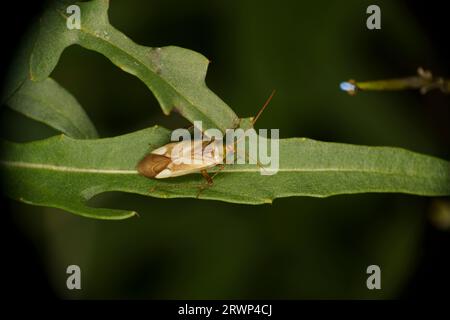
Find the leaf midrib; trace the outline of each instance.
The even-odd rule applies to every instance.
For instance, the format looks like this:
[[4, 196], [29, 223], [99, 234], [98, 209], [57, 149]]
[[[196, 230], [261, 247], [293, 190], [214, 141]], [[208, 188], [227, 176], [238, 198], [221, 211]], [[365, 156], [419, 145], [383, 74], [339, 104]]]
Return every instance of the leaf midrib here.
[[[53, 165], [47, 164], [18, 161], [0, 161], [3, 166], [15, 167], [20, 168], [64, 172], [83, 173], [106, 174], [137, 175], [139, 171], [135, 170], [117, 169], [112, 168], [108, 169], [88, 168], [73, 167]], [[301, 172], [305, 173], [312, 172], [346, 172], [371, 174], [375, 174], [404, 177], [404, 176], [429, 179], [434, 178], [428, 175], [421, 175], [402, 172], [393, 172], [374, 170], [364, 170], [351, 168], [347, 169], [343, 168], [310, 168], [306, 169], [288, 168], [279, 168], [277, 172]], [[241, 169], [230, 167], [220, 171], [222, 172], [237, 173], [246, 173], [259, 172], [261, 168], [251, 168]]]

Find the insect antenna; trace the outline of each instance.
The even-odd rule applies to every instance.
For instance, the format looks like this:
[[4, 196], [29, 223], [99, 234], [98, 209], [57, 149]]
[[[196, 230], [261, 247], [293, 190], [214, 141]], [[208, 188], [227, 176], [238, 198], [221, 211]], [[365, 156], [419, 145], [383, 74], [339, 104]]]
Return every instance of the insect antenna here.
[[[269, 97], [267, 99], [264, 104], [260, 109], [256, 115], [257, 116], [252, 117], [251, 123], [253, 127], [256, 122], [266, 108], [269, 104], [276, 92], [275, 88], [271, 93]], [[238, 147], [237, 146], [237, 143], [242, 139], [239, 139], [233, 143], [234, 148]], [[262, 168], [262, 167], [259, 162], [260, 161], [256, 161], [256, 163], [258, 166], [258, 167]], [[249, 159], [250, 160], [251, 160], [249, 154], [246, 154], [246, 158], [248, 155]]]
[[[256, 122], [266, 108], [269, 104], [276, 92], [276, 90], [274, 89], [263, 105], [258, 112], [255, 117], [253, 117], [251, 122], [252, 126], [253, 127]], [[213, 173], [213, 175], [209, 177], [210, 182], [207, 183], [200, 187], [199, 191], [197, 194], [197, 198], [199, 198], [202, 192], [211, 186], [212, 184], [213, 179], [226, 167], [222, 164], [217, 171]], [[260, 169], [265, 170], [258, 160], [255, 160], [256, 164]], [[234, 142], [234, 148], [236, 148], [237, 143], [241, 140], [239, 139], [238, 141]], [[250, 161], [252, 160], [249, 154], [247, 152], [246, 157], [247, 155]]]
[[[263, 112], [269, 104], [276, 92], [276, 90], [274, 89], [264, 104], [258, 112], [256, 116], [252, 119], [252, 126], [254, 126], [254, 125]], [[256, 160], [256, 164], [260, 169], [265, 170], [258, 160]], [[248, 159], [251, 160], [249, 154], [246, 155], [250, 158]]]
[[274, 89], [262, 107], [258, 112], [256, 116], [252, 119], [252, 126], [254, 125], [265, 109], [269, 104], [273, 97], [276, 92], [276, 90]]

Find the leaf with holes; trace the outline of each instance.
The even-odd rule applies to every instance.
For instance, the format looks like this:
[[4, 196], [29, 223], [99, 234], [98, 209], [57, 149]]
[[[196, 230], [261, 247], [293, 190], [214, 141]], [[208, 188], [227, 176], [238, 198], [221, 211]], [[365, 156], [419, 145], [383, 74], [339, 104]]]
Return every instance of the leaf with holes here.
[[66, 23], [68, 16], [66, 10], [68, 5], [63, 2], [57, 2], [46, 11], [40, 21], [39, 28], [39, 33], [30, 58], [30, 75], [32, 80], [40, 81], [48, 77], [58, 62], [61, 54], [66, 47], [76, 44], [88, 49], [96, 51], [104, 55], [120, 68], [125, 71], [136, 76], [146, 84], [158, 100], [164, 113], [168, 114], [175, 110], [192, 122], [202, 120], [204, 129], [215, 128], [224, 131], [228, 128], [234, 128], [239, 124], [239, 120], [235, 113], [216, 95], [204, 84], [209, 60], [200, 54], [193, 51], [174, 46], [159, 48], [152, 48], [136, 44], [132, 40], [109, 24], [108, 17], [108, 0], [95, 0], [88, 2], [78, 3], [81, 11], [81, 29], [68, 29]]

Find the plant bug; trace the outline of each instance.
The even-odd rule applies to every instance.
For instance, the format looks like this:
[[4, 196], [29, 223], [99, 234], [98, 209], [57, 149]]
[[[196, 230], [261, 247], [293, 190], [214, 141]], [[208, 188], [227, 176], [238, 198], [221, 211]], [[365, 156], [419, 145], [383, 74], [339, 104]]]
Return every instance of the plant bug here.
[[[137, 165], [137, 169], [140, 174], [148, 178], [161, 179], [181, 176], [194, 173], [201, 173], [207, 181], [208, 185], [212, 185], [212, 178], [220, 171], [216, 171], [212, 177], [208, 174], [207, 169], [220, 165], [223, 168], [222, 164], [227, 154], [235, 150], [236, 144], [224, 145], [215, 143], [214, 139], [207, 141], [200, 140], [173, 142], [160, 147], [152, 151], [143, 158]], [[254, 125], [275, 94], [275, 89], [251, 122], [252, 126]]]

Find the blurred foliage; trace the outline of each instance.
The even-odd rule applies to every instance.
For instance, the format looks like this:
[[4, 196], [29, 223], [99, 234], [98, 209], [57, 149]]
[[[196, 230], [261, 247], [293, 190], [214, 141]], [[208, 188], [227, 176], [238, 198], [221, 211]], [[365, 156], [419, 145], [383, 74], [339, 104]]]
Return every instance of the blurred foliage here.
[[[91, 200], [92, 205], [135, 209], [140, 212], [140, 218], [119, 222], [92, 221], [53, 209], [38, 208], [14, 203], [17, 220], [30, 235], [40, 252], [55, 290], [65, 298], [395, 298], [405, 287], [420, 257], [424, 218], [430, 200], [414, 196], [371, 194], [333, 197], [326, 199], [296, 198], [276, 200], [273, 205], [251, 206], [185, 199], [162, 200], [111, 192]], [[110, 18], [112, 24], [138, 43], [150, 46], [179, 45], [199, 52], [212, 60], [207, 77], [208, 86], [233, 108], [240, 117], [253, 115], [271, 90], [276, 87], [277, 95], [257, 126], [261, 128], [280, 128], [281, 137], [304, 136], [319, 140], [345, 142], [356, 144], [397, 146], [449, 159], [448, 146], [434, 125], [433, 118], [423, 114], [432, 112], [416, 92], [364, 94], [351, 97], [339, 91], [338, 82], [349, 78], [378, 79], [411, 74], [419, 65], [437, 67], [428, 42], [403, 2], [377, 1], [382, 9], [382, 30], [370, 31], [365, 28], [367, 1], [242, 1], [227, 2], [166, 0], [111, 1]], [[142, 82], [115, 67], [103, 56], [75, 46], [67, 49], [52, 76], [73, 94], [85, 109], [102, 136], [113, 136], [159, 124], [173, 129], [188, 123], [180, 117], [163, 115], [156, 101]], [[8, 137], [18, 142], [54, 134], [41, 125], [9, 112], [3, 115]], [[74, 292], [65, 289], [65, 270], [68, 264], [79, 264], [82, 270], [82, 291]], [[382, 272], [382, 291], [369, 291], [366, 287], [366, 267], [371, 264], [380, 265]]]

